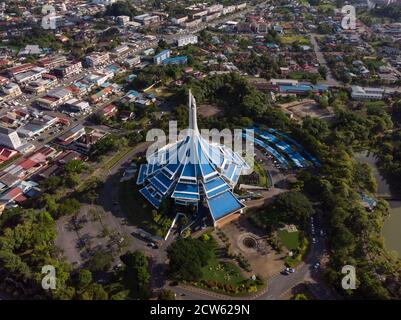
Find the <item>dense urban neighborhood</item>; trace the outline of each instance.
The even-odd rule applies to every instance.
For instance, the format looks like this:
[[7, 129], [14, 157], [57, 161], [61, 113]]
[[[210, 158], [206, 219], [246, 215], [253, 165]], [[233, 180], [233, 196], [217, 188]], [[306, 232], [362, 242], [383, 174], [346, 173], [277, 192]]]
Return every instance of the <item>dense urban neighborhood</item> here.
[[[400, 1], [264, 0], [165, 0], [0, 0], [0, 300], [374, 300], [397, 300], [401, 298], [401, 7]], [[44, 279], [46, 269], [55, 271], [48, 284]], [[205, 135], [205, 128], [218, 135]]]

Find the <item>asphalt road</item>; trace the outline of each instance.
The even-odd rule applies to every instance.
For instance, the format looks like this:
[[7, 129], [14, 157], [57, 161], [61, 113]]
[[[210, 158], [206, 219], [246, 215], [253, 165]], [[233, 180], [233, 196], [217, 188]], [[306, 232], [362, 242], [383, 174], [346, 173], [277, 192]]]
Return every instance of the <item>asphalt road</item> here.
[[322, 52], [321, 53], [320, 48], [316, 40], [315, 35], [316, 34], [311, 34], [310, 36], [310, 40], [314, 50], [317, 59], [320, 65], [326, 67], [327, 73], [325, 84], [329, 85], [330, 86], [341, 86], [341, 84], [333, 77], [330, 69], [327, 65], [327, 63]]
[[122, 176], [123, 168], [135, 157], [140, 155], [146, 151], [151, 142], [144, 142], [135, 147], [133, 150], [126, 155], [108, 171], [104, 186], [99, 198], [100, 204], [106, 212], [104, 219], [109, 227], [131, 237], [129, 251], [141, 250], [151, 259], [151, 269], [152, 289], [156, 292], [166, 285], [164, 273], [167, 265], [166, 263], [167, 257], [166, 249], [174, 240], [174, 235], [171, 234], [169, 238], [161, 243], [157, 250], [147, 246], [147, 242], [134, 236], [138, 232], [138, 228], [128, 223], [127, 217], [118, 204], [119, 202], [119, 181]]

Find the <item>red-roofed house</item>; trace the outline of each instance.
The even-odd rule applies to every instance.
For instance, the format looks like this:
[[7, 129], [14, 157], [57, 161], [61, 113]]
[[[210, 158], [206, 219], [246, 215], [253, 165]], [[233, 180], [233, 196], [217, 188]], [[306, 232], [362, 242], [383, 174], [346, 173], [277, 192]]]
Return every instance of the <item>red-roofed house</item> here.
[[109, 104], [100, 111], [100, 112], [104, 117], [109, 118], [110, 118], [115, 115], [117, 111], [117, 107], [115, 105], [111, 104]]
[[23, 190], [22, 189], [18, 187], [14, 187], [6, 192], [1, 196], [0, 201], [4, 203], [8, 203], [15, 200], [17, 197], [23, 194]]
[[29, 157], [29, 159], [37, 163], [44, 163], [48, 160], [47, 159], [46, 155], [39, 152], [36, 152], [36, 153]]
[[58, 152], [57, 150], [51, 147], [47, 146], [44, 146], [37, 150], [37, 153], [39, 153], [43, 155], [47, 158], [53, 158], [57, 156]]
[[24, 160], [17, 165], [21, 166], [24, 170], [29, 170], [31, 169], [37, 165], [37, 162], [34, 161], [30, 159], [22, 159]]
[[14, 76], [20, 73], [28, 71], [36, 67], [35, 65], [30, 63], [25, 63], [27, 64], [24, 64], [12, 67], [8, 69], [7, 70], [8, 75], [13, 77]]
[[0, 163], [1, 163], [10, 159], [18, 154], [18, 152], [17, 151], [2, 147], [0, 147]]
[[8, 78], [0, 76], [0, 85], [3, 85], [1, 86], [8, 84], [10, 81]]

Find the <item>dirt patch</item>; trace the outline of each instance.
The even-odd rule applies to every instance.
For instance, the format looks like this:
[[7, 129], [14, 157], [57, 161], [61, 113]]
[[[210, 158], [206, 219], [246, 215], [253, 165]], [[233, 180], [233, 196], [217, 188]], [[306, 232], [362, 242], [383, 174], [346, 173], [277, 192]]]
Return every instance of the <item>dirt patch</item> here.
[[288, 112], [292, 113], [295, 119], [300, 120], [308, 116], [317, 118], [322, 119], [330, 119], [333, 115], [330, 109], [322, 109], [314, 100], [310, 99], [304, 99], [302, 100], [280, 105], [280, 108]]
[[248, 81], [259, 90], [262, 91], [266, 91], [269, 87], [269, 81], [263, 78], [251, 77], [247, 77]]
[[204, 117], [209, 117], [221, 115], [223, 114], [223, 109], [215, 105], [211, 105], [207, 104], [209, 105], [201, 105], [197, 107], [198, 114]]

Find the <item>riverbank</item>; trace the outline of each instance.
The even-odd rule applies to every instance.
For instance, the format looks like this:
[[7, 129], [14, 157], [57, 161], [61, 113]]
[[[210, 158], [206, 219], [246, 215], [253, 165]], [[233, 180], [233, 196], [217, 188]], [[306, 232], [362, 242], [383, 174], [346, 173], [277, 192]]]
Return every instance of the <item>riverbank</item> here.
[[[384, 238], [386, 249], [389, 251], [395, 252], [401, 258], [401, 231], [400, 233], [401, 225], [401, 201], [396, 200], [392, 201], [388, 201], [390, 208], [390, 214], [385, 221], [383, 225], [382, 234]], [[355, 154], [354, 158], [359, 161], [367, 164], [371, 166], [373, 175], [377, 183], [377, 195], [386, 198], [398, 198], [393, 193], [389, 184], [383, 176], [381, 175], [377, 166], [377, 160], [373, 152], [367, 151], [362, 151]]]

